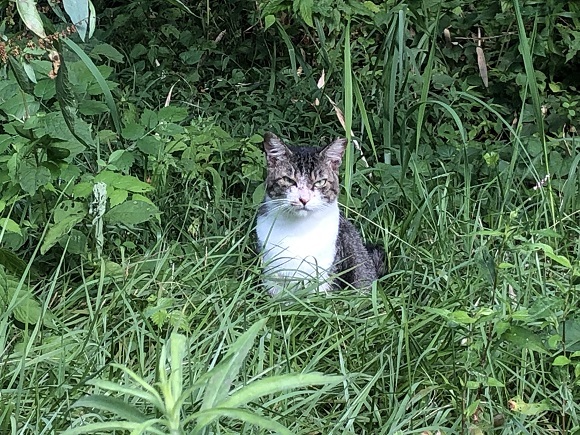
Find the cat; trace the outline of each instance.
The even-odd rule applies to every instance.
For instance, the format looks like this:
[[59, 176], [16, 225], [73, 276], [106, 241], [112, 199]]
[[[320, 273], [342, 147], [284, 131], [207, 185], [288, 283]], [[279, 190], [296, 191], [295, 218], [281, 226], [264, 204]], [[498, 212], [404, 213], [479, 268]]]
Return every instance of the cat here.
[[378, 247], [364, 244], [358, 231], [340, 212], [338, 202], [339, 188], [339, 169], [347, 143], [346, 139], [337, 139], [324, 148], [288, 146], [272, 133], [265, 133], [263, 143], [267, 161], [266, 194], [258, 213], [256, 232], [259, 245], [262, 254], [264, 282], [273, 297], [287, 287], [305, 286], [314, 281], [319, 283], [318, 291], [330, 291], [347, 285], [361, 289], [367, 287], [384, 273], [384, 251]]

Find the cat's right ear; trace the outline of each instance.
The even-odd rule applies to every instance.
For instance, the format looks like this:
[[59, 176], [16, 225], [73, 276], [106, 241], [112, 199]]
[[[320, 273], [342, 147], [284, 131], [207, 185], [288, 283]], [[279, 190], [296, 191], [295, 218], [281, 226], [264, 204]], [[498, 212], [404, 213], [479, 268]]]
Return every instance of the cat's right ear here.
[[267, 157], [268, 163], [273, 164], [277, 161], [285, 157], [291, 152], [282, 141], [274, 134], [270, 132], [266, 132], [264, 135], [264, 140], [263, 144]]

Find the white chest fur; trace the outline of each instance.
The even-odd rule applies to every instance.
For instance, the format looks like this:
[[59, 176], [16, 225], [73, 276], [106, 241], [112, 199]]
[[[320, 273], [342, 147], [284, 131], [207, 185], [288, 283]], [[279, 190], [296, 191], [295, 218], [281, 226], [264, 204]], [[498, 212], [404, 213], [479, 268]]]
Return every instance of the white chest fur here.
[[[263, 255], [265, 281], [271, 294], [278, 293], [285, 284], [292, 281], [316, 280], [323, 281], [328, 278], [328, 272], [332, 267], [336, 251], [336, 240], [338, 235], [339, 219], [338, 203], [335, 203], [323, 209], [309, 213], [305, 216], [292, 215], [285, 213], [270, 213], [259, 216], [257, 223], [257, 236]], [[330, 285], [322, 284], [321, 289], [327, 289]]]

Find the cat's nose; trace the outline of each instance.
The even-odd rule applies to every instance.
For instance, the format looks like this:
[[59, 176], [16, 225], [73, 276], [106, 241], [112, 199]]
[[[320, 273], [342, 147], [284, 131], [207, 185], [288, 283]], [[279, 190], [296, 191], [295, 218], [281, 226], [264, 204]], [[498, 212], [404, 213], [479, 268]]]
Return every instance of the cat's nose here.
[[299, 201], [304, 205], [308, 204], [309, 198], [305, 197], [299, 197]]

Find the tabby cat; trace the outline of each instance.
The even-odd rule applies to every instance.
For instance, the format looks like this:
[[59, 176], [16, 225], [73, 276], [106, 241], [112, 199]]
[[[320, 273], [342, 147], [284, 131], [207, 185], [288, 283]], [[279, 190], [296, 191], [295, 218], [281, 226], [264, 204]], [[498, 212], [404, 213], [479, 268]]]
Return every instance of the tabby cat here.
[[384, 272], [384, 250], [364, 244], [358, 231], [340, 212], [337, 198], [339, 194], [339, 170], [347, 141], [339, 138], [323, 148], [287, 146], [273, 133], [265, 133], [264, 146], [267, 162], [266, 195], [259, 211], [256, 231], [264, 265], [264, 282], [272, 296], [286, 287], [291, 289], [297, 286], [305, 286], [314, 281], [319, 283], [319, 290], [326, 291], [350, 285], [356, 288], [366, 288]]

